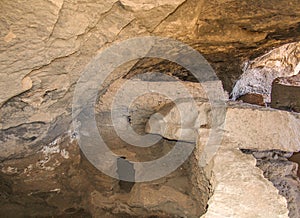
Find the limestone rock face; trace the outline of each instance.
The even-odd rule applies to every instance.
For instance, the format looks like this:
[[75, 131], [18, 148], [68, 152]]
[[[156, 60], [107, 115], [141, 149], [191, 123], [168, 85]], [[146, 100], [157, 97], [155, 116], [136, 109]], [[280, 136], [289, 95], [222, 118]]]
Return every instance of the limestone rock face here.
[[[0, 163], [0, 184], [1, 202], [0, 209], [1, 213], [8, 217], [28, 217], [32, 216], [49, 217], [56, 216], [71, 217], [142, 217], [146, 214], [148, 216], [174, 217], [179, 216], [198, 217], [205, 212], [205, 208], [206, 202], [200, 198], [207, 199], [209, 193], [199, 192], [198, 187], [194, 183], [190, 169], [196, 170], [197, 166], [190, 161], [188, 161], [177, 170], [165, 177], [150, 183], [135, 183], [130, 193], [123, 192], [118, 180], [105, 175], [98, 170], [85, 158], [81, 154], [76, 138], [67, 135], [63, 137], [58, 138], [50, 144], [44, 145], [42, 150], [33, 155], [19, 159], [13, 159]], [[200, 184], [207, 184], [204, 174], [199, 174], [198, 179]], [[150, 154], [145, 152], [137, 158]], [[127, 156], [128, 151], [124, 150], [122, 154]]]
[[287, 199], [289, 212], [289, 217], [300, 217], [300, 207], [299, 203], [300, 195], [300, 181], [297, 175], [297, 168], [299, 167], [296, 163], [288, 161], [288, 158], [293, 154], [286, 152], [275, 151], [271, 151], [259, 152], [255, 151], [252, 153], [257, 160], [257, 166], [264, 172], [264, 176], [273, 183], [275, 187], [279, 190], [279, 193]]
[[[212, 2], [198, 0], [180, 1], [152, 1], [148, 0], [142, 3], [137, 1], [107, 1], [103, 2], [83, 1], [85, 2], [57, 0], [25, 3], [17, 1], [1, 2], [0, 43], [1, 50], [0, 59], [1, 63], [0, 72], [0, 92], [1, 136], [1, 142], [7, 144], [14, 145], [12, 150], [6, 150], [0, 158], [14, 157], [21, 153], [29, 154], [40, 148], [42, 143], [49, 143], [62, 133], [69, 129], [71, 105], [74, 86], [84, 68], [99, 51], [117, 41], [138, 36], [153, 35], [176, 38], [191, 45], [206, 56], [224, 82], [224, 86], [229, 92], [240, 71], [240, 64], [244, 58], [257, 54], [265, 49], [293, 40], [299, 39], [300, 35], [296, 30], [300, 21], [298, 0], [289, 1], [288, 5], [279, 0], [264, 2], [253, 1], [244, 3], [218, 1]], [[22, 129], [31, 132], [35, 128], [34, 133], [23, 136]]]
[[284, 197], [279, 195], [277, 190], [272, 184], [264, 178], [261, 170], [255, 167], [256, 162], [255, 158], [241, 153], [241, 151], [234, 149], [220, 149], [215, 157], [212, 170], [213, 174], [213, 185], [214, 189], [213, 194], [208, 203], [209, 206], [206, 214], [201, 217], [205, 218], [240, 217], [288, 217], [288, 211], [286, 207], [286, 201]]
[[[210, 122], [212, 114], [207, 110], [209, 103], [204, 101], [198, 102], [193, 112], [199, 116], [194, 116], [194, 121], [181, 120], [179, 115], [174, 116], [176, 106], [182, 111], [184, 107], [187, 114], [189, 109], [188, 103], [183, 103], [183, 108], [179, 103], [172, 108], [165, 109], [153, 115], [153, 119], [149, 119], [147, 130], [173, 140], [183, 140], [191, 142], [195, 142], [196, 136], [197, 152], [201, 154], [198, 162], [201, 166], [205, 160], [208, 174], [211, 175], [210, 180], [213, 190], [213, 194], [208, 203], [209, 207], [204, 217], [298, 217], [299, 211], [297, 204], [299, 197], [299, 187], [300, 183], [297, 177], [297, 163], [287, 162], [287, 158], [291, 156], [293, 152], [300, 150], [299, 115], [293, 113], [239, 103], [228, 103], [227, 106], [225, 122], [222, 131], [222, 140], [215, 150], [208, 142], [210, 137], [214, 137], [214, 135], [210, 135], [212, 127]], [[274, 161], [270, 161], [274, 156], [272, 152], [271, 159], [265, 158], [264, 153], [259, 151], [271, 150], [286, 151], [290, 152], [288, 157], [283, 158], [285, 162], [280, 161], [276, 155]], [[257, 164], [263, 171], [256, 168], [256, 159], [239, 151], [251, 149], [257, 151], [253, 153], [255, 157], [260, 159]], [[180, 138], [178, 132], [183, 132], [183, 138]], [[202, 125], [194, 126], [197, 121], [202, 123]], [[188, 128], [193, 134], [184, 134], [188, 132]], [[212, 156], [212, 159], [206, 159], [207, 156]], [[287, 208], [287, 201], [289, 210]], [[271, 182], [266, 179], [267, 177]]]
[[[208, 119], [211, 115], [210, 110], [211, 110], [209, 102], [198, 102], [195, 106], [199, 108], [200, 111], [196, 110], [190, 102], [184, 100], [181, 102], [176, 102], [176, 107], [172, 107], [168, 106], [162, 110], [155, 114], [151, 116], [146, 127], [146, 132], [154, 134], [158, 134], [162, 135], [166, 138], [176, 140], [191, 142], [196, 142], [198, 137], [198, 132], [201, 127], [208, 129], [211, 125], [211, 121]], [[190, 115], [182, 119], [181, 118], [182, 114], [188, 114]]]
[[272, 84], [273, 80], [279, 77], [286, 77], [298, 74], [300, 70], [300, 42], [288, 44], [273, 50], [266, 54], [262, 56], [250, 61], [245, 64], [244, 68], [244, 72], [233, 88], [232, 95], [233, 101], [239, 97], [248, 93], [254, 93], [263, 95], [265, 102], [271, 103], [271, 94]]
[[225, 133], [223, 137], [224, 142], [230, 142], [237, 147], [245, 149], [250, 149], [267, 150], [274, 149], [292, 152], [300, 150], [299, 126], [300, 124], [299, 119], [299, 115], [283, 111], [279, 111], [267, 108], [255, 107], [250, 107], [246, 105], [238, 104], [234, 104], [228, 108], [224, 127]]
[[[205, 208], [211, 192], [210, 182], [198, 163], [199, 153], [195, 152], [190, 160], [180, 169], [170, 176], [145, 186], [135, 183], [131, 194], [122, 193], [117, 180], [107, 177], [93, 168], [79, 151], [77, 133], [72, 130], [72, 103], [75, 86], [85, 68], [97, 54], [113, 44], [129, 38], [141, 36], [157, 36], [174, 38], [190, 45], [196, 50], [201, 52], [214, 68], [226, 91], [231, 92], [233, 85], [241, 74], [241, 65], [244, 61], [258, 56], [274, 47], [299, 40], [300, 7], [299, 0], [292, 0], [287, 3], [281, 0], [260, 1], [252, 0], [246, 2], [219, 0], [215, 1], [193, 0], [160, 1], [116, 0], [93, 1], [57, 0], [26, 1], [0, 1], [0, 163], [0, 213], [12, 217], [36, 216], [115, 217], [140, 217], [146, 213], [150, 216], [175, 216], [164, 193], [181, 197], [172, 199], [172, 203], [178, 207], [176, 211], [180, 216], [195, 217], [205, 213]], [[126, 64], [127, 70], [117, 69], [100, 89], [100, 99], [105, 99], [102, 105], [102, 112], [95, 104], [96, 116], [99, 126], [108, 124], [103, 133], [112, 143], [118, 156], [125, 152], [127, 156], [135, 160], [142, 158], [156, 158], [170, 150], [173, 145], [166, 140], [141, 154], [137, 148], [126, 150], [126, 145], [113, 134], [107, 120], [114, 89], [119, 89], [118, 82], [131, 79], [132, 75], [144, 74], [147, 64], [153, 70], [182, 79], [195, 82], [193, 77], [185, 70], [164, 60], [135, 60]], [[298, 149], [298, 126], [293, 115], [268, 111], [265, 114], [259, 110], [252, 113], [252, 109], [237, 109], [228, 107], [228, 130], [233, 131], [237, 126], [233, 124], [236, 113], [254, 120], [256, 128], [262, 128], [259, 121], [265, 117], [285, 124], [289, 122], [294, 126], [282, 131], [280, 136], [286, 139], [289, 130], [295, 137], [281, 142], [278, 137], [265, 137], [271, 143], [279, 143], [266, 146], [261, 142], [255, 141], [255, 147], [273, 149], [283, 148], [292, 151]], [[140, 103], [134, 104], [135, 108], [127, 118], [138, 133], [144, 133], [145, 124], [151, 115], [170, 103], [166, 98], [154, 96], [143, 99]], [[183, 121], [188, 123], [184, 140], [191, 142], [197, 141], [201, 152], [201, 146], [206, 142], [211, 120], [206, 118], [210, 111], [208, 103], [199, 103], [205, 114], [194, 113], [193, 108], [187, 108], [194, 116]], [[295, 55], [284, 56], [289, 59], [277, 68], [287, 69], [289, 74], [298, 59], [298, 50], [290, 44], [285, 48]], [[228, 140], [234, 142], [228, 146], [233, 150], [245, 142], [245, 148], [253, 148], [250, 141], [240, 134], [236, 140], [225, 134]], [[207, 98], [199, 86], [186, 82], [189, 91], [193, 90], [202, 98]], [[278, 198], [276, 213], [285, 215], [282, 199]], [[135, 80], [136, 86], [142, 90], [149, 81]], [[173, 131], [166, 132], [169, 138], [177, 139], [178, 126]], [[157, 85], [167, 85], [175, 89], [176, 85], [170, 81], [166, 82], [158, 81]], [[252, 63], [253, 69], [259, 68], [261, 63], [266, 63], [264, 57], [256, 65]], [[264, 180], [262, 181], [274, 198], [275, 193]], [[161, 207], [153, 203], [157, 197], [164, 206]], [[141, 200], [148, 207], [144, 209], [137, 199]], [[221, 187], [224, 177], [217, 177]], [[265, 135], [266, 130], [259, 134], [261, 140]], [[266, 56], [277, 59], [273, 53]], [[240, 154], [231, 154], [239, 160]], [[257, 170], [250, 178], [259, 175]], [[155, 133], [162, 133], [160, 128]], [[250, 133], [255, 136], [255, 129]]]

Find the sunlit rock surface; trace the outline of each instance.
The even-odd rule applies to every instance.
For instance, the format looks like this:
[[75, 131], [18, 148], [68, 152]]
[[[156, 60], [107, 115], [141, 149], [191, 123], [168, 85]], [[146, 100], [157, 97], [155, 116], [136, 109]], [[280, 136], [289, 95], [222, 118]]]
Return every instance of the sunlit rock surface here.
[[297, 178], [297, 170], [299, 167], [297, 163], [287, 160], [294, 154], [290, 152], [285, 152], [277, 150], [263, 151], [261, 152], [252, 150], [244, 150], [244, 153], [252, 154], [257, 160], [256, 165], [264, 172], [264, 177], [271, 181], [275, 187], [279, 190], [279, 193], [287, 199], [289, 212], [289, 217], [299, 217], [300, 213], [300, 206], [299, 202], [300, 196], [300, 181], [298, 176]]
[[[276, 149], [285, 151], [294, 152], [300, 150], [300, 128], [299, 115], [283, 111], [237, 103], [227, 103], [225, 123], [222, 130], [223, 134], [222, 139], [225, 146], [229, 148], [253, 149], [264, 150]], [[201, 133], [201, 129], [209, 127], [209, 117], [212, 117], [209, 113], [209, 102], [200, 102], [196, 103], [198, 107], [193, 111], [196, 115], [191, 117], [191, 120], [180, 120], [179, 113], [175, 115], [176, 105], [171, 108], [165, 113], [164, 109], [162, 113], [154, 114], [152, 119], [150, 118], [147, 132], [160, 134], [167, 138], [175, 140], [181, 140], [194, 142], [198, 135], [198, 131]], [[189, 113], [191, 103], [182, 103], [179, 101], [177, 110], [183, 113]], [[189, 134], [189, 137], [184, 134], [189, 129], [194, 130], [194, 134]], [[180, 138], [180, 133], [183, 132], [183, 137], [184, 138]], [[208, 137], [209, 131], [204, 137]], [[201, 135], [200, 133], [199, 140], [201, 140]], [[196, 127], [195, 124], [199, 123]]]
[[263, 176], [263, 172], [255, 166], [256, 162], [255, 158], [241, 153], [239, 150], [222, 148], [217, 153], [213, 161], [212, 172], [213, 194], [208, 203], [209, 206], [207, 212], [202, 218], [241, 217], [281, 217], [289, 217], [286, 200], [284, 197], [278, 194], [278, 190]]

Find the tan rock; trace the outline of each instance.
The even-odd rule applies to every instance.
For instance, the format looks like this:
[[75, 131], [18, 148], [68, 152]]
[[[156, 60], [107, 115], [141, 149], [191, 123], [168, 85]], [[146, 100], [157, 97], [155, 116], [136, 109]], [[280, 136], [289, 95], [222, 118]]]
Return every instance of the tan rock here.
[[[68, 216], [88, 217], [92, 215], [84, 212], [92, 207], [87, 206], [87, 196], [92, 195], [96, 210], [89, 210], [95, 217], [106, 217], [108, 209], [120, 216], [145, 214], [143, 208], [131, 208], [126, 204], [127, 196], [118, 201], [110, 197], [116, 182], [96, 171], [80, 153], [77, 144], [73, 144], [72, 153], [70, 143], [66, 141], [60, 153], [56, 153], [46, 156], [40, 150], [51, 148], [51, 142], [70, 130], [73, 92], [76, 83], [86, 66], [100, 51], [113, 43], [129, 38], [148, 35], [170, 37], [180, 40], [205, 53], [229, 91], [238, 77], [240, 69], [240, 61], [287, 42], [299, 40], [298, 27], [300, 20], [299, 0], [283, 1], [279, 0], [265, 1], [250, 0], [246, 2], [234, 1], [209, 1], [191, 0], [187, 1], [147, 0], [143, 2], [137, 0], [77, 1], [50, 0], [46, 1], [0, 1], [0, 49], [0, 154], [2, 173], [9, 173], [0, 178], [1, 212], [9, 217], [40, 216], [47, 217]], [[146, 109], [159, 110], [161, 106], [157, 103], [164, 98], [154, 96], [144, 99], [145, 106], [137, 103], [135, 107], [145, 109], [142, 114], [133, 114], [133, 124], [140, 124], [150, 114]], [[185, 193], [179, 193], [174, 187], [159, 187], [160, 191], [177, 195], [185, 201], [174, 205], [187, 208], [194, 212], [194, 205], [187, 205], [190, 201]], [[203, 127], [199, 133], [201, 145], [205, 144], [209, 131], [206, 127], [206, 115], [202, 115]], [[160, 72], [179, 75], [184, 79], [191, 78], [185, 70], [173, 68], [169, 71], [162, 67]], [[121, 71], [108, 78], [101, 91], [109, 87], [112, 82], [128, 74], [128, 71]], [[155, 197], [161, 193], [148, 187], [144, 192], [153, 198], [146, 202], [153, 207]], [[250, 142], [240, 135], [234, 146], [246, 140], [247, 147]], [[281, 121], [294, 123], [293, 119], [282, 115]], [[276, 147], [289, 145], [297, 139], [290, 139]], [[191, 119], [186, 119], [193, 128], [200, 126]], [[168, 196], [161, 196], [160, 202], [166, 202]], [[280, 136], [287, 137], [288, 127]], [[278, 210], [274, 210], [280, 214], [281, 206], [279, 198]], [[135, 63], [130, 63], [129, 70], [136, 67]], [[295, 59], [286, 61], [294, 66]], [[255, 127], [261, 127], [255, 118]], [[191, 107], [187, 107], [187, 111], [194, 113]], [[176, 90], [176, 85], [167, 84]], [[155, 68], [157, 63], [149, 61]], [[72, 133], [72, 139], [76, 138], [76, 133]], [[106, 97], [112, 97], [108, 91]], [[110, 105], [104, 101], [104, 107]], [[196, 136], [188, 132], [187, 136]], [[69, 156], [65, 153], [63, 149], [69, 152]], [[14, 197], [18, 195], [18, 203]], [[263, 131], [259, 137], [268, 131]], [[158, 145], [156, 153], [160, 152]], [[179, 200], [173, 196], [174, 201]]]
[[10, 32], [4, 37], [4, 41], [8, 43], [12, 41], [12, 40], [16, 38], [16, 36], [12, 31], [8, 31]]
[[269, 181], [264, 178], [262, 171], [255, 166], [256, 164], [255, 158], [248, 155], [242, 154], [238, 149], [220, 149], [214, 159], [212, 169], [213, 195], [209, 200], [208, 204], [209, 206], [206, 214], [201, 217], [204, 218], [221, 218], [225, 217], [240, 218], [242, 217], [249, 218], [279, 217], [278, 218], [288, 217], [288, 212], [286, 199], [282, 196], [278, 194], [278, 190]]
[[[193, 113], [198, 114], [202, 114], [202, 118], [198, 116], [190, 116], [192, 120], [180, 119], [180, 114], [175, 112], [175, 106], [163, 109], [149, 120], [147, 131], [159, 134], [173, 140], [185, 140], [190, 142], [194, 142], [197, 136], [197, 148], [199, 164], [205, 167], [213, 187], [213, 194], [208, 203], [209, 206], [206, 214], [201, 217], [213, 217], [288, 217], [288, 212], [286, 199], [278, 194], [278, 190], [271, 183], [263, 177], [262, 171], [257, 168], [255, 158], [249, 155], [244, 154], [238, 149], [269, 150], [279, 150], [292, 152], [300, 150], [300, 141], [299, 134], [300, 126], [299, 117], [297, 114], [265, 108], [253, 106], [246, 104], [228, 103], [226, 111], [226, 117], [223, 129], [223, 138], [222, 143], [216, 148], [207, 147], [211, 125], [208, 121], [211, 114], [208, 110], [204, 111], [202, 105], [208, 105], [208, 102], [197, 102], [197, 107], [193, 108]], [[191, 114], [189, 110], [190, 102], [180, 102], [177, 106], [182, 104], [181, 110], [186, 114]], [[194, 133], [184, 135], [181, 139], [177, 133], [180, 132], [186, 133], [185, 127]], [[201, 125], [195, 126], [194, 123], [200, 122], [204, 116], [206, 122]], [[290, 203], [289, 206], [293, 207]]]
[[[257, 165], [264, 173], [264, 177], [271, 181], [275, 187], [279, 190], [280, 195], [284, 196], [287, 200], [289, 212], [289, 217], [300, 217], [300, 206], [299, 202], [300, 198], [300, 181], [297, 175], [297, 170], [298, 166], [297, 163], [292, 162], [286, 159], [292, 155], [292, 153], [279, 151], [277, 150], [273, 150], [271, 151], [260, 152], [254, 151], [250, 151], [257, 160]], [[296, 160], [292, 156], [290, 159]]]
[[[146, 128], [146, 132], [154, 134], [159, 134], [169, 139], [174, 140], [178, 140], [190, 142], [196, 142], [201, 128], [207, 128], [211, 127], [210, 115], [211, 105], [207, 102], [198, 102], [194, 104], [188, 99], [185, 100], [176, 102], [175, 101], [175, 105], [167, 106], [162, 110], [155, 114], [151, 116], [147, 124]], [[189, 116], [185, 116], [184, 114], [189, 114]]]
[[[210, 61], [217, 66], [218, 75], [225, 79], [225, 86], [229, 89], [235, 80], [238, 69], [228, 70], [232, 66], [239, 66], [240, 57], [247, 57], [255, 53], [257, 48], [264, 49], [284, 43], [286, 38], [290, 37], [289, 31], [281, 31], [293, 29], [300, 22], [299, 15], [299, 4], [297, 0], [293, 0], [286, 4], [279, 0], [261, 3], [251, 0], [251, 9], [245, 4], [229, 1], [206, 2], [197, 0], [187, 1], [180, 0], [171, 2], [166, 0], [141, 2], [124, 0], [95, 2], [91, 1], [74, 1], [52, 0], [39, 2], [21, 3], [17, 1], [4, 2], [0, 3], [1, 8], [0, 45], [1, 49], [0, 60], [0, 99], [1, 129], [16, 128], [22, 124], [42, 122], [54, 128], [58, 122], [67, 124], [66, 117], [71, 118], [72, 95], [74, 87], [84, 68], [98, 52], [116, 42], [125, 39], [139, 36], [152, 35], [175, 38], [191, 45], [199, 51], [204, 52], [211, 55]], [[106, 82], [106, 88], [112, 83], [113, 79], [117, 79], [129, 73], [125, 71], [113, 76]], [[277, 33], [278, 27], [283, 34], [280, 39], [273, 40]], [[272, 15], [264, 13], [272, 7]], [[187, 74], [181, 70], [176, 70], [179, 75]], [[32, 87], [29, 80], [21, 81], [25, 78], [31, 78]], [[69, 127], [64, 126], [62, 131], [67, 131]]]
[[242, 104], [238, 105], [233, 105], [228, 107], [226, 117], [223, 139], [224, 140], [223, 144], [227, 146], [233, 146], [237, 148], [249, 149], [268, 150], [274, 149], [292, 152], [300, 150], [300, 124], [298, 115], [284, 111], [280, 111], [267, 108], [253, 107], [243, 106]]
[[[155, 209], [158, 205], [165, 205], [167, 209], [166, 210], [167, 213], [171, 214], [184, 216], [188, 214], [190, 216], [197, 216], [197, 206], [194, 201], [192, 201], [190, 197], [178, 191], [171, 187], [167, 186], [163, 186], [157, 190], [146, 185], [135, 186], [132, 192], [131, 199], [129, 200], [129, 204], [134, 207], [143, 207]], [[167, 206], [169, 201], [176, 202], [177, 205], [171, 205]]]
[[[223, 129], [223, 140], [222, 144], [228, 148], [233, 147], [238, 148], [249, 149], [268, 150], [275, 149], [293, 152], [300, 150], [300, 124], [298, 115], [284, 111], [280, 111], [272, 109], [252, 106], [245, 104], [228, 104], [226, 111], [226, 117]], [[175, 113], [175, 106], [162, 113], [164, 116], [156, 114], [149, 121], [149, 126], [146, 130], [153, 133], [160, 134], [169, 139], [182, 140], [193, 142], [198, 135], [198, 132], [204, 131], [212, 125], [208, 121], [212, 119], [209, 110], [209, 103], [197, 102], [197, 110], [193, 109], [192, 113], [201, 115], [188, 117], [192, 120], [183, 119], [181, 123], [179, 113]], [[182, 114], [191, 114], [190, 109], [191, 103], [180, 103], [177, 105], [181, 106]], [[177, 133], [181, 133], [179, 132], [189, 133], [180, 138]], [[202, 138], [208, 138], [209, 131], [206, 131], [206, 133]], [[198, 143], [201, 144], [201, 133]], [[203, 144], [201, 147], [205, 147]]]

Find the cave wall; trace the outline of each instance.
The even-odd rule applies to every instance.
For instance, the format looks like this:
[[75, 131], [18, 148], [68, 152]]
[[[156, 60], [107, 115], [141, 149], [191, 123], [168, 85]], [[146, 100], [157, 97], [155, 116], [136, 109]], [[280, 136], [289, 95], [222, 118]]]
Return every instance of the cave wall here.
[[[118, 182], [101, 176], [97, 181], [92, 175], [98, 175], [79, 152], [78, 145], [73, 141], [77, 135], [70, 129], [72, 100], [75, 85], [85, 67], [97, 53], [115, 42], [138, 36], [156, 36], [171, 37], [186, 43], [202, 53], [213, 67], [221, 80], [226, 91], [230, 92], [241, 74], [244, 61], [258, 56], [273, 48], [289, 42], [300, 41], [300, 7], [299, 0], [284, 1], [274, 0], [229, 1], [223, 0], [213, 1], [195, 0], [157, 1], [149, 0], [141, 2], [137, 0], [101, 1], [80, 1], [56, 0], [34, 1], [11, 1], [5, 0], [0, 2], [1, 13], [0, 18], [0, 125], [1, 202], [8, 203], [5, 211], [16, 212], [12, 216], [22, 216], [25, 209], [27, 214], [35, 215], [35, 211], [44, 211], [43, 216], [51, 216], [64, 212], [68, 214], [86, 213], [79, 208], [87, 208], [95, 214], [103, 214], [102, 207], [112, 208], [114, 199], [108, 202], [102, 201], [108, 196], [102, 196], [95, 187], [112, 190]], [[165, 62], [150, 61], [148, 65], [159, 66], [155, 69], [165, 69]], [[190, 80], [185, 71], [180, 69], [175, 72], [177, 76]], [[132, 65], [132, 70], [138, 73], [143, 67], [143, 62]], [[145, 211], [129, 211], [135, 214], [140, 214]], [[70, 200], [61, 202], [62, 195]], [[123, 206], [119, 211], [126, 211], [128, 206]], [[133, 201], [131, 207], [139, 204]], [[175, 71], [171, 66], [170, 71]]]
[[[168, 2], [163, 0], [156, 2], [148, 1], [141, 3], [134, 1], [41, 1], [37, 2], [1, 1], [0, 6], [2, 11], [0, 20], [1, 38], [1, 71], [0, 83], [2, 88], [0, 93], [1, 111], [1, 140], [5, 145], [5, 149], [1, 148], [1, 159], [14, 156], [25, 151], [29, 153], [35, 147], [40, 148], [42, 143], [48, 143], [63, 132], [68, 130], [72, 95], [75, 84], [83, 69], [97, 52], [113, 42], [136, 36], [151, 35], [170, 37], [180, 40], [191, 45], [199, 51], [203, 53], [212, 65], [223, 82], [226, 90], [230, 91], [241, 72], [241, 64], [244, 59], [257, 55], [277, 45], [299, 39], [299, 9], [300, 5], [298, 0], [294, 0], [287, 3], [278, 0], [237, 2], [231, 1], [199, 1], [193, 0]], [[3, 134], [7, 130], [9, 134]], [[21, 129], [26, 129], [26, 133]]]

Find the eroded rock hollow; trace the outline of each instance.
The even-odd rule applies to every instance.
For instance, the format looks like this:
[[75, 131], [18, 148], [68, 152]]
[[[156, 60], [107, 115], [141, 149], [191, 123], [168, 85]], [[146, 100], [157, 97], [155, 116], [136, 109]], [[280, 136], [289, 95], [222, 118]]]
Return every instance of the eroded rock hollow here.
[[[300, 217], [300, 186], [298, 164], [300, 147], [299, 82], [300, 60], [300, 0], [283, 1], [275, 0], [267, 1], [253, 0], [249, 1], [157, 0], [82, 1], [64, 0], [47, 0], [43, 1], [0, 1], [0, 34], [0, 217], [201, 217], [205, 218], [230, 217]], [[153, 36], [177, 41], [201, 53], [208, 62], [200, 58], [203, 68], [195, 69], [202, 73], [215, 72], [213, 76], [202, 82], [190, 70], [179, 64], [182, 60], [190, 66], [197, 66], [199, 60], [178, 58], [174, 61], [154, 56], [140, 57], [114, 67], [100, 84], [91, 77], [82, 78], [83, 72], [95, 72], [96, 76], [106, 65], [93, 65], [93, 61], [109, 48], [129, 39]], [[81, 111], [74, 110], [74, 99], [78, 84], [98, 91], [92, 108], [96, 131], [113, 154], [114, 164], [98, 157], [107, 153], [88, 152], [84, 148], [95, 142], [91, 132], [78, 132], [78, 128], [85, 125], [84, 121], [75, 123], [77, 117], [91, 116], [84, 106]], [[181, 164], [163, 176], [137, 182], [135, 178], [149, 178], [157, 171], [145, 170], [135, 163], [156, 161], [175, 151], [172, 162], [164, 162], [154, 169], [171, 169], [185, 152], [191, 151]], [[132, 54], [121, 49], [105, 59], [105, 63], [113, 63], [120, 57], [128, 57]], [[151, 45], [138, 43], [130, 49], [136, 54], [149, 47], [147, 54], [152, 54]], [[181, 57], [185, 47], [175, 50], [171, 45], [164, 55], [174, 53]], [[150, 146], [146, 146], [151, 138], [158, 139]], [[132, 138], [126, 133], [128, 129], [132, 130]], [[99, 168], [107, 170], [113, 174], [102, 172]]]

